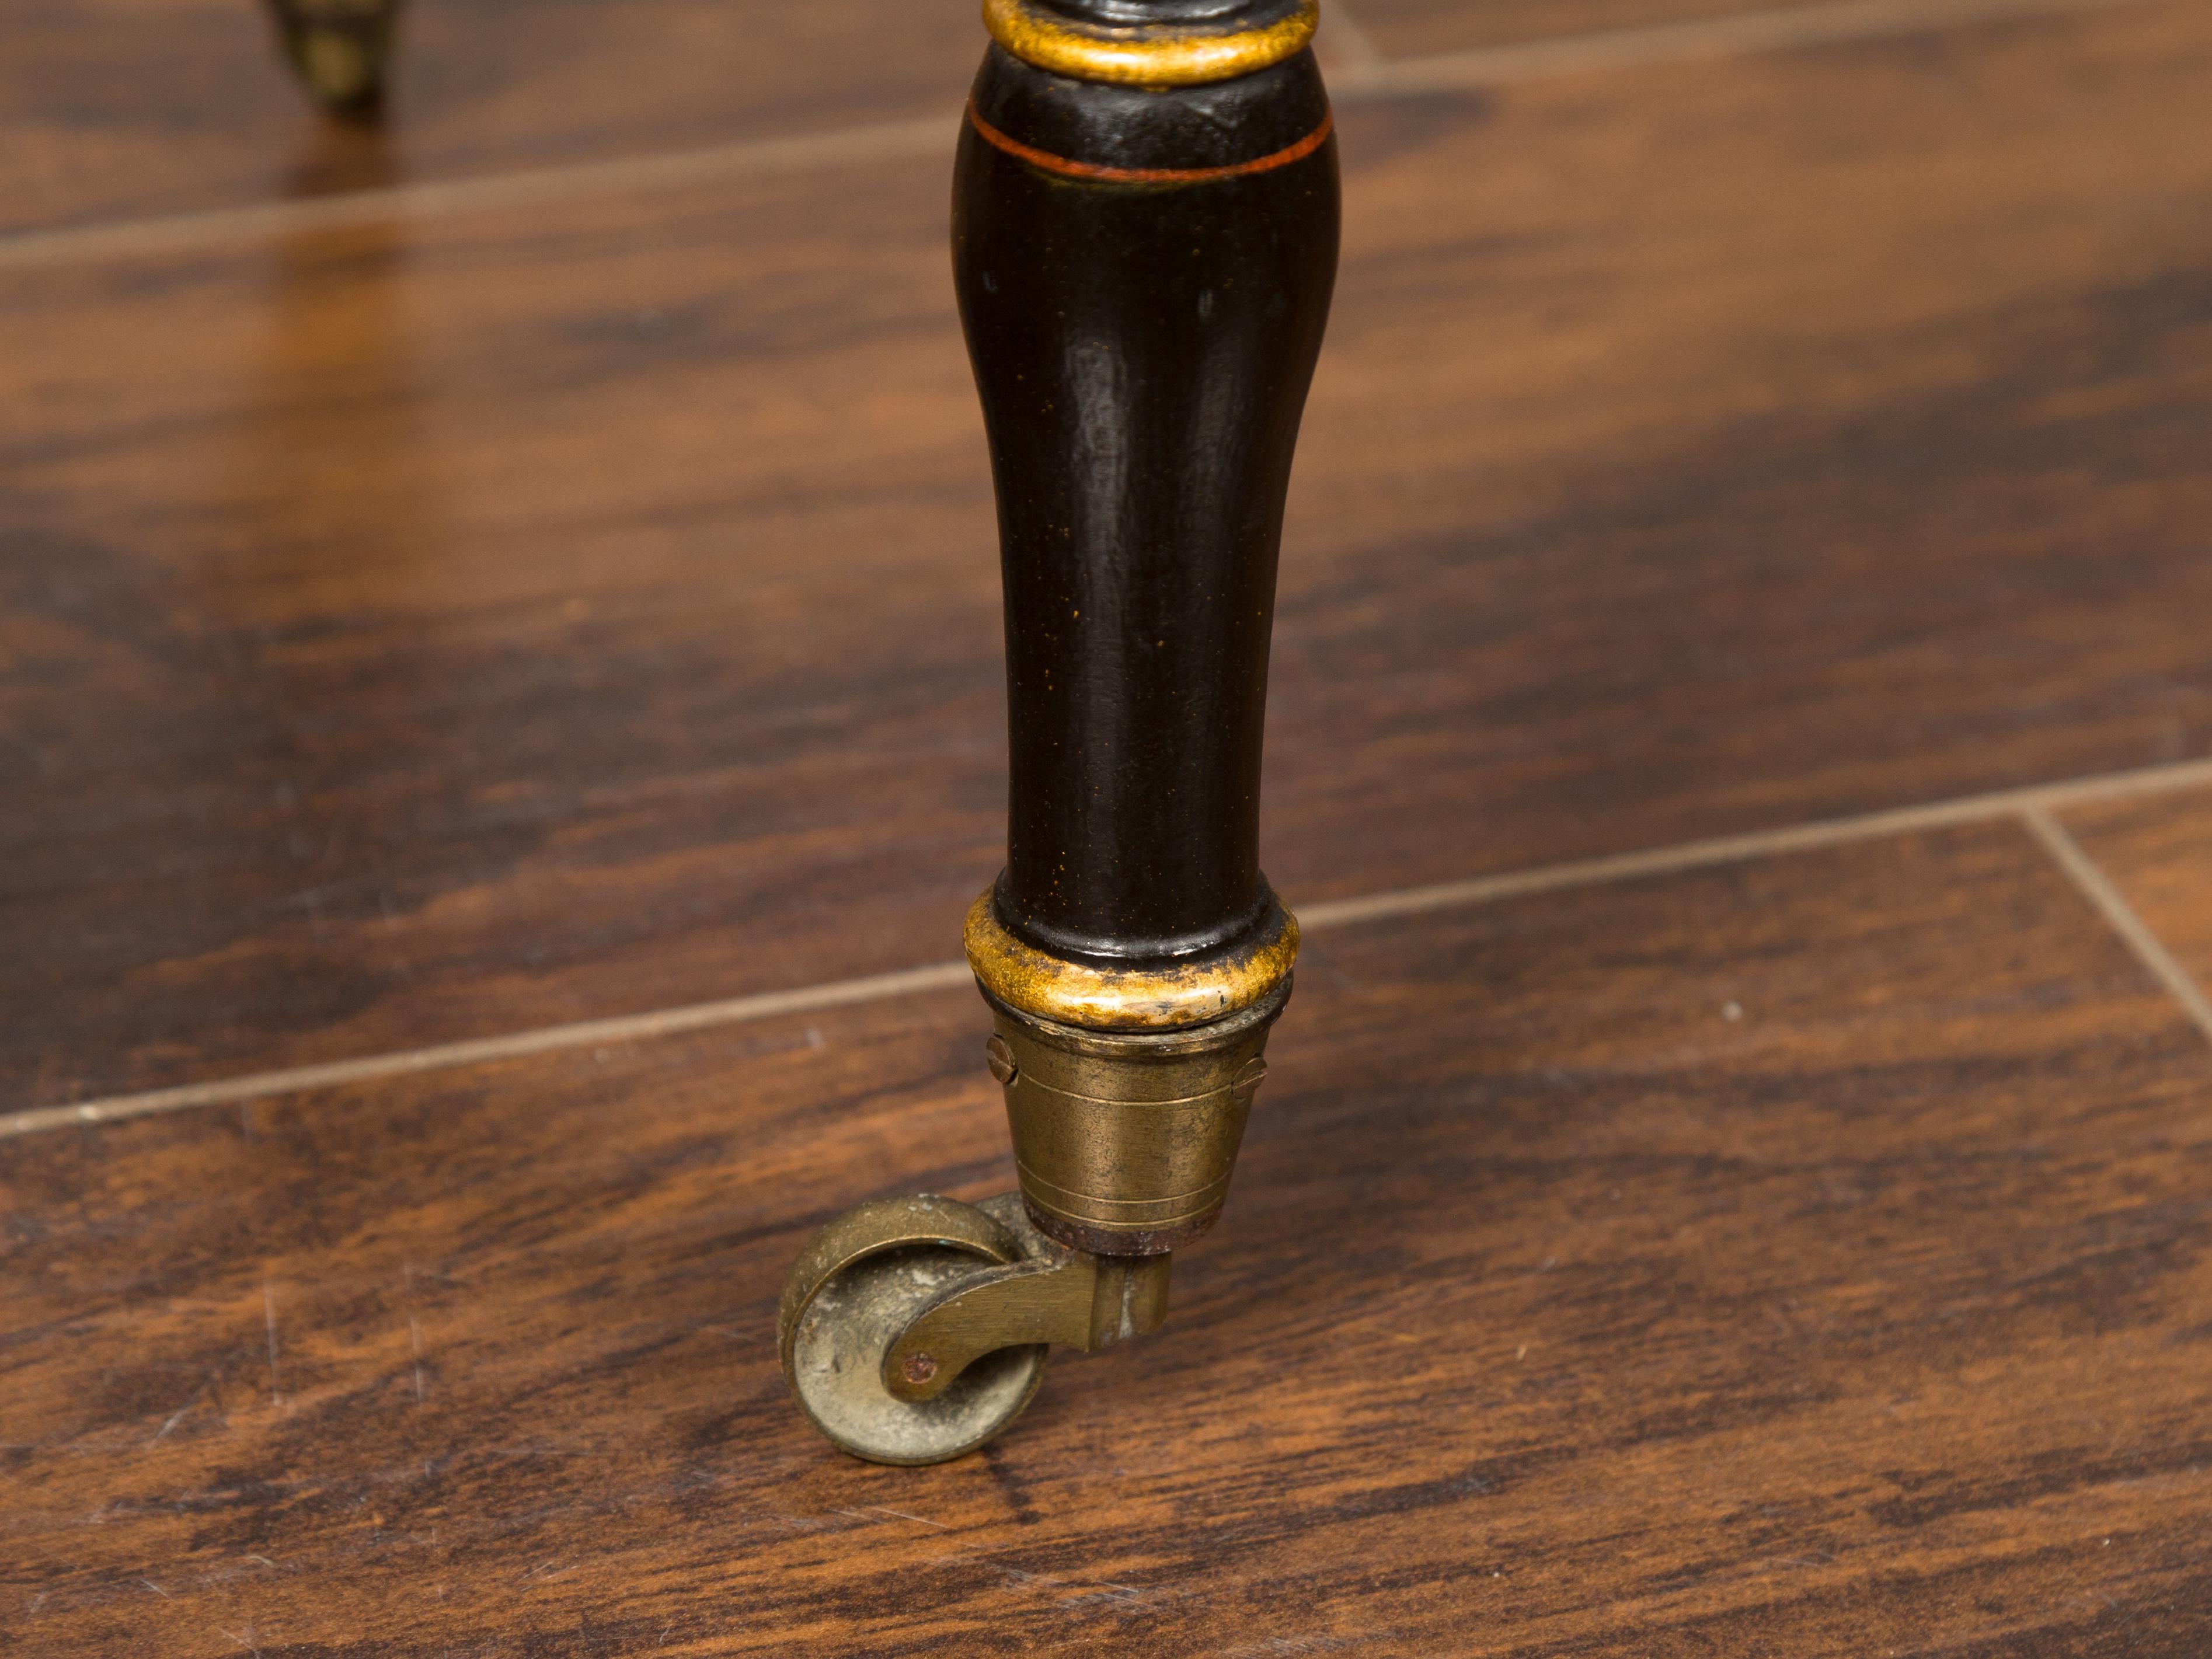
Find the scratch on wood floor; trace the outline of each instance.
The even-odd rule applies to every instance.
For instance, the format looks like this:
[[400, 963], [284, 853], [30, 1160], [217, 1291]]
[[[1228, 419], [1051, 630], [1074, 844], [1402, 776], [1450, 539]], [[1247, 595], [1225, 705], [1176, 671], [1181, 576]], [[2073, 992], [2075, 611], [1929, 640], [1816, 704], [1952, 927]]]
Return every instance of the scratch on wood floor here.
[[278, 1335], [271, 1281], [264, 1270], [263, 1284], [269, 1365], [272, 1404], [281, 1409], [284, 1403], [279, 1379], [278, 1364]]
[[[833, 1528], [842, 1530], [835, 1521], [820, 1516], [770, 1511], [756, 1517], [759, 1522], [803, 1533], [814, 1533]], [[830, 1513], [855, 1519], [868, 1519], [856, 1511], [836, 1510]]]
[[154, 1444], [165, 1438], [199, 1401], [204, 1392], [204, 1387], [200, 1393], [197, 1393], [167, 1418], [148, 1443]]
[[411, 1263], [403, 1262], [403, 1296], [407, 1312], [412, 1361], [414, 1389], [418, 1407], [426, 1402], [427, 1392], [419, 1324], [412, 1304], [412, 1287], [415, 1272]]
[[1053, 1599], [1062, 1606], [1075, 1607], [1088, 1602], [1103, 1602], [1121, 1611], [1174, 1596], [1179, 1592], [1157, 1588], [1132, 1586], [1110, 1581], [1085, 1583], [1047, 1574], [1031, 1572], [1000, 1562], [978, 1551], [963, 1550], [933, 1559], [933, 1565], [941, 1567], [956, 1565], [981, 1566], [999, 1575], [1006, 1589], [1051, 1592], [1062, 1589], [1071, 1593], [1054, 1595]]
[[869, 1506], [873, 1512], [913, 1522], [939, 1529], [950, 1529], [945, 1523], [941, 1523], [905, 1512], [880, 1506]]

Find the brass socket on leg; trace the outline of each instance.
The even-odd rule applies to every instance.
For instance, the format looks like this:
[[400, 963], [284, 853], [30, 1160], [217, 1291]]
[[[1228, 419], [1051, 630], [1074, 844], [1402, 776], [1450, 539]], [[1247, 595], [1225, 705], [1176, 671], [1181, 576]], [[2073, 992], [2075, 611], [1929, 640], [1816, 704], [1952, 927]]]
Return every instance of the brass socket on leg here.
[[[1052, 1346], [1090, 1351], [1151, 1333], [1166, 1316], [1172, 1252], [1202, 1235], [1220, 1212], [1264, 1062], [1266, 1037], [1289, 999], [1297, 924], [1281, 909], [1243, 950], [1159, 971], [1112, 974], [1050, 959], [1026, 946], [1003, 947], [986, 896], [969, 917], [969, 951], [996, 1028], [986, 1048], [988, 1066], [1004, 1090], [1021, 1188], [972, 1206], [934, 1195], [876, 1200], [829, 1222], [803, 1252], [786, 1287], [778, 1318], [784, 1374], [804, 1411], [830, 1440], [856, 1457], [907, 1466], [946, 1461], [974, 1449], [1013, 1419], [1033, 1395]], [[1001, 989], [1058, 1012], [1119, 1020], [1119, 1028], [1069, 1024], [1005, 1000]]]
[[1150, 1256], [1182, 1249], [1210, 1228], [1223, 1207], [1252, 1101], [1267, 1071], [1263, 1053], [1269, 1030], [1289, 998], [1287, 975], [1267, 996], [1224, 1019], [1176, 1030], [1117, 1032], [1084, 1030], [1020, 1012], [988, 994], [997, 1030], [987, 1046], [988, 1062], [1005, 1094], [1021, 1191], [1031, 1221], [1043, 1233], [1068, 1248], [1106, 1256]]

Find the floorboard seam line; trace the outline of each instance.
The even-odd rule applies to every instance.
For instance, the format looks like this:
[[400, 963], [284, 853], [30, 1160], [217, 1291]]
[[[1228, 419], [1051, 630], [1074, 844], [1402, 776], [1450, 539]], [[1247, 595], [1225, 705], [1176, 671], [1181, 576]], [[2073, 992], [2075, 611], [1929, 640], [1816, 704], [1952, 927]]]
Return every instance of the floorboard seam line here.
[[2124, 795], [2212, 785], [2212, 759], [2015, 788], [1875, 812], [1437, 884], [1360, 898], [1299, 906], [1297, 913], [1304, 930], [1363, 922], [1656, 874], [1677, 872], [1762, 857], [1993, 820], [2033, 809], [2050, 810]]
[[[427, 219], [605, 195], [664, 191], [745, 178], [809, 172], [949, 153], [961, 126], [955, 106], [940, 115], [821, 133], [743, 140], [702, 149], [447, 179], [174, 215], [0, 234], [0, 270], [215, 248], [281, 234], [390, 221]], [[2160, 0], [1837, 0], [1836, 3], [1780, 8], [1679, 23], [1556, 37], [1467, 51], [1393, 59], [1379, 56], [1348, 16], [1338, 33], [1344, 50], [1330, 76], [1338, 101], [1382, 100], [1695, 59], [1743, 56], [2156, 3]]]
[[1391, 97], [1500, 86], [1566, 75], [1634, 69], [1698, 59], [1747, 56], [1884, 38], [1928, 33], [1979, 24], [2108, 9], [2142, 0], [1841, 0], [1837, 3], [1779, 8], [1627, 29], [1543, 38], [1518, 43], [1349, 65], [1332, 76], [1332, 90], [1341, 95]]
[[[2045, 822], [2071, 847], [2048, 813], [2075, 805], [2212, 785], [2212, 757], [1974, 795], [1943, 801], [1370, 896], [1301, 906], [1297, 915], [1305, 932], [1485, 904], [1514, 897], [1703, 868], [1933, 830], [2022, 817], [2040, 837]], [[971, 977], [965, 962], [952, 962], [812, 986], [306, 1066], [0, 1115], [0, 1139], [49, 1129], [107, 1123], [198, 1107], [233, 1104], [286, 1093], [520, 1058], [573, 1048], [646, 1041], [696, 1030], [965, 986]], [[2201, 993], [2137, 921], [2133, 924], [2150, 944], [2154, 969], [2179, 994], [2212, 1038], [2212, 1013]], [[2113, 890], [2120, 914], [2133, 916]]]
[[972, 975], [963, 961], [633, 1015], [617, 1016], [440, 1045], [321, 1063], [62, 1106], [27, 1109], [0, 1117], [0, 1138], [73, 1125], [97, 1124], [202, 1106], [233, 1104], [278, 1094], [531, 1056], [564, 1049], [647, 1041], [700, 1030], [889, 999], [969, 983]]
[[399, 220], [411, 221], [516, 208], [600, 195], [665, 191], [745, 177], [767, 177], [948, 153], [959, 129], [958, 110], [949, 106], [944, 115], [813, 135], [744, 141], [691, 151], [392, 186], [161, 217], [94, 224], [0, 237], [0, 270], [64, 264], [82, 259], [188, 252], [295, 233]]
[[2069, 831], [2044, 806], [2029, 806], [2020, 813], [2027, 827], [2090, 905], [2120, 937], [2145, 969], [2180, 1003], [2208, 1042], [2212, 1042], [2212, 1000], [2136, 910], [2116, 884]]

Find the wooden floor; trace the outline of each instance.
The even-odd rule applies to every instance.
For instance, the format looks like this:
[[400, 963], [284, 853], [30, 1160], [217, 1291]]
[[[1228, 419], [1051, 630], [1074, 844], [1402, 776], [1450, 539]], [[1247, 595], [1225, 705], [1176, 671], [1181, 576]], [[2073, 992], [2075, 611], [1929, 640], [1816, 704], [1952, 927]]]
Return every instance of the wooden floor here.
[[951, 121], [981, 38], [963, 1], [417, 0], [387, 127], [326, 130], [303, 111], [245, 0], [25, 0], [0, 33], [0, 1630], [43, 1655], [1732, 1655], [2202, 1659], [2212, 1645], [2212, 56], [2201, 1], [1328, 0], [1346, 174], [1345, 268], [1293, 489], [1273, 684], [1265, 861], [1310, 936], [1225, 1221], [1178, 1264], [1176, 1315], [1157, 1340], [1060, 1364], [1030, 1413], [986, 1454], [936, 1471], [869, 1468], [817, 1442], [783, 1397], [771, 1330], [781, 1276], [813, 1226], [867, 1196], [1012, 1184], [982, 1010], [955, 962], [959, 916], [1003, 846], [1003, 709], [988, 480], [944, 252]]

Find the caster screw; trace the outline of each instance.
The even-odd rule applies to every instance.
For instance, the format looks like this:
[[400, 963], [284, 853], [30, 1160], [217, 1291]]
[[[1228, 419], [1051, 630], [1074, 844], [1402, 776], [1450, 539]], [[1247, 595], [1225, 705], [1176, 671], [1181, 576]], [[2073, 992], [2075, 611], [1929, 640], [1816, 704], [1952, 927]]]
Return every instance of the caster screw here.
[[906, 1380], [910, 1383], [917, 1385], [927, 1382], [937, 1372], [938, 1365], [933, 1358], [926, 1353], [918, 1353], [909, 1357], [904, 1363], [902, 1369]]
[[986, 1047], [987, 1063], [994, 1079], [1003, 1085], [1012, 1084], [1018, 1069], [1016, 1058], [1010, 1046], [1000, 1036], [994, 1035], [988, 1042]]

